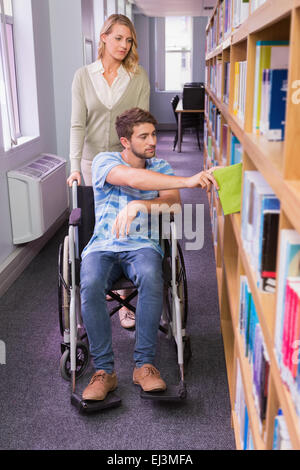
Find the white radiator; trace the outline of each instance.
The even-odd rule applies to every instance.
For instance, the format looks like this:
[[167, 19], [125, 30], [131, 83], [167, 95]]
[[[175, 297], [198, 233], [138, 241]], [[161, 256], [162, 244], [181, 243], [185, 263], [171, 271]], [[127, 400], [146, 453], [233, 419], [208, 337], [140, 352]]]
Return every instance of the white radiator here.
[[43, 235], [50, 227], [63, 213], [68, 208], [68, 194], [66, 182], [66, 161], [59, 156], [48, 154], [42, 154], [34, 160], [22, 167], [8, 172], [8, 184], [13, 237], [13, 244], [19, 244], [31, 241], [36, 239]]

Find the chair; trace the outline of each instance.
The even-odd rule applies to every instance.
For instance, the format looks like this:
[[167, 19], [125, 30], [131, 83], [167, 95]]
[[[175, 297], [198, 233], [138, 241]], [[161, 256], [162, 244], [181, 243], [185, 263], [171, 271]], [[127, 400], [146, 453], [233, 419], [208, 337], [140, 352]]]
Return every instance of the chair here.
[[[111, 393], [107, 400], [93, 403], [82, 400], [75, 392], [75, 382], [85, 371], [89, 363], [89, 349], [85, 341], [87, 336], [82, 323], [80, 304], [80, 253], [91, 237], [94, 227], [94, 205], [93, 188], [89, 186], [78, 186], [73, 182], [73, 202], [74, 208], [70, 215], [68, 232], [59, 248], [58, 271], [58, 303], [60, 331], [62, 335], [60, 369], [63, 378], [71, 381], [71, 403], [77, 407], [79, 411], [88, 413], [119, 405], [121, 402], [120, 398]], [[168, 386], [168, 391], [159, 393], [141, 392], [141, 398], [159, 399], [168, 401], [185, 399], [186, 395], [186, 388], [184, 380], [183, 364], [188, 362], [191, 354], [190, 339], [185, 333], [188, 307], [186, 274], [183, 255], [180, 245], [177, 240], [175, 223], [171, 220], [171, 239], [162, 239], [164, 246], [163, 272], [165, 289], [164, 308], [160, 329], [164, 334], [173, 339], [177, 350], [178, 365], [180, 370], [180, 383], [178, 387]], [[138, 294], [136, 289], [123, 300], [115, 291], [121, 289], [131, 289], [136, 287], [127, 279], [122, 276], [108, 293], [119, 304], [109, 312], [111, 316], [124, 305], [135, 312], [135, 307], [129, 302]]]
[[[200, 133], [203, 134], [203, 113], [182, 113], [181, 124], [182, 131], [181, 136], [182, 137], [185, 129], [194, 129], [196, 133], [199, 150], [201, 151]], [[171, 100], [171, 104], [174, 114], [176, 121], [177, 127], [174, 139], [173, 147], [173, 151], [175, 150], [178, 139], [178, 114], [176, 111], [177, 106], [179, 102], [179, 96], [175, 95]]]

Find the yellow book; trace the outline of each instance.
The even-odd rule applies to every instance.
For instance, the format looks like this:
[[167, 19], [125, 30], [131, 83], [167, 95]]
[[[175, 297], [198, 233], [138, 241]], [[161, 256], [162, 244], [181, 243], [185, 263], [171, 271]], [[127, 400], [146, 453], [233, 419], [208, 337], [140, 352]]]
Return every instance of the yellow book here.
[[237, 115], [238, 113], [238, 108], [239, 102], [238, 104], [239, 90], [239, 80], [240, 68], [240, 64], [239, 62], [235, 62], [235, 66], [234, 85], [234, 92], [233, 96], [234, 98], [233, 107], [233, 111], [234, 115]]

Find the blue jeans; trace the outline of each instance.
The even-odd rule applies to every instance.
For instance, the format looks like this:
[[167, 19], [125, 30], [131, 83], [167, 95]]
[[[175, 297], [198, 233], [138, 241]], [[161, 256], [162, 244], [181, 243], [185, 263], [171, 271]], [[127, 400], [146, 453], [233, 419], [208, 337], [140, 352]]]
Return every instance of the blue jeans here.
[[111, 289], [115, 281], [120, 278], [123, 274], [134, 283], [138, 290], [138, 299], [136, 311], [136, 328], [134, 358], [136, 366], [140, 367], [147, 362], [153, 364], [156, 348], [157, 336], [163, 304], [163, 287], [162, 256], [152, 248], [144, 248], [133, 251], [119, 252], [104, 251], [100, 252], [93, 252], [85, 256], [81, 264], [81, 295], [82, 317], [89, 340], [90, 350], [96, 370], [104, 369], [108, 374], [114, 372], [114, 356], [112, 348], [112, 339], [110, 315], [107, 308], [106, 295], [107, 291]]

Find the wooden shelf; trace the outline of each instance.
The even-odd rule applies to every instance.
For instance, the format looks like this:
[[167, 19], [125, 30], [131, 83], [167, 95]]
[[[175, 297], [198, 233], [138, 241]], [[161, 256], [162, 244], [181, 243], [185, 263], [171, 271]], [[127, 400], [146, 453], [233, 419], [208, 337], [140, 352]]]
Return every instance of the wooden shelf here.
[[[293, 100], [294, 82], [300, 78], [300, 0], [268, 0], [245, 19], [242, 24], [223, 39], [217, 47], [206, 54], [207, 75], [209, 83], [217, 83], [221, 73], [221, 91], [224, 92], [225, 66], [219, 67], [220, 63], [230, 62], [229, 91], [229, 105], [206, 84], [206, 103], [213, 103], [221, 113], [219, 147], [216, 142], [209, 119], [211, 111], [215, 112], [215, 108], [206, 108], [205, 117], [207, 125], [207, 134], [212, 138], [215, 160], [212, 164], [223, 164], [221, 160], [226, 149], [223, 145], [222, 127], [224, 123], [228, 125], [227, 135], [227, 162], [230, 162], [230, 146], [228, 137], [233, 133], [240, 142], [243, 152], [243, 172], [247, 170], [258, 170], [281, 201], [280, 228], [293, 228], [300, 233], [300, 162], [298, 156], [300, 141], [299, 123], [300, 115], [300, 107], [295, 105]], [[235, 410], [236, 380], [236, 362], [239, 361], [253, 442], [256, 449], [271, 449], [273, 442], [274, 421], [279, 407], [282, 409], [293, 449], [300, 449], [300, 421], [291, 393], [282, 380], [276, 357], [274, 343], [274, 333], [276, 321], [276, 292], [270, 293], [264, 292], [258, 288], [257, 275], [253, 267], [251, 258], [245, 249], [241, 234], [241, 215], [237, 213], [223, 218], [218, 211], [218, 245], [215, 249], [217, 264], [217, 275], [220, 313], [232, 410], [232, 422], [234, 429], [237, 449], [243, 448], [240, 439], [239, 420]], [[285, 142], [270, 142], [264, 136], [252, 134], [255, 54], [257, 40], [288, 40], [290, 44], [285, 134]], [[270, 361], [270, 376], [268, 402], [266, 421], [262, 428], [253, 397], [251, 367], [245, 355], [242, 336], [239, 331], [239, 291], [241, 274], [246, 275], [263, 335], [266, 352]], [[233, 113], [234, 105], [234, 63], [247, 61], [244, 120], [242, 121]], [[219, 35], [218, 11], [221, 0], [217, 0], [215, 9], [206, 29], [209, 36], [212, 27], [217, 28], [213, 43]], [[208, 157], [205, 145], [204, 158]], [[212, 128], [217, 128], [217, 121]]]

